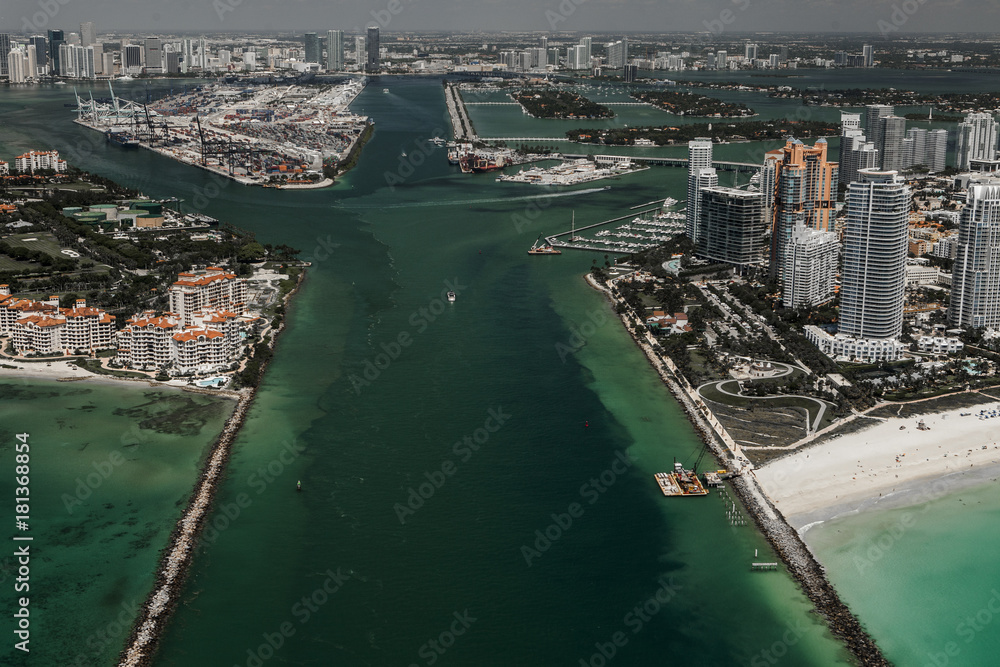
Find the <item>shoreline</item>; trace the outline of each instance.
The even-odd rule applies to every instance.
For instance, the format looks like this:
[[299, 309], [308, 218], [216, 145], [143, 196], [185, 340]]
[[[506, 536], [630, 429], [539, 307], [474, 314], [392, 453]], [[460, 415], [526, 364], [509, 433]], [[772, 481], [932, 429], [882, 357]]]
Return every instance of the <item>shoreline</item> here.
[[790, 522], [804, 533], [811, 526], [843, 515], [876, 509], [887, 509], [920, 504], [966, 487], [987, 485], [1000, 477], [1000, 437], [996, 436], [995, 418], [979, 420], [972, 408], [965, 407], [922, 416], [929, 430], [914, 428], [920, 417], [890, 417], [867, 428], [806, 448], [767, 464], [758, 471], [758, 477], [769, 496]]
[[[825, 570], [796, 531], [766, 496], [752, 471], [729, 479], [736, 495], [757, 526], [826, 623], [831, 634], [842, 641], [860, 665], [885, 666], [890, 665], [878, 646], [838, 594], [826, 577]], [[627, 315], [621, 314], [619, 318], [637, 346], [642, 350], [695, 429], [720, 463], [728, 465], [728, 455], [719, 441], [724, 439], [696, 407], [696, 398], [686, 391], [670, 359], [660, 359], [652, 349], [637, 337], [634, 331], [628, 326]], [[599, 284], [588, 272], [585, 279], [590, 286], [602, 292], [611, 303], [619, 302], [607, 286]]]
[[[217, 439], [209, 449], [201, 472], [195, 483], [194, 490], [162, 553], [153, 586], [136, 619], [118, 659], [118, 667], [147, 667], [151, 664], [162, 636], [177, 605], [194, 559], [195, 546], [213, 505], [217, 484], [225, 479], [227, 466], [236, 438], [240, 432], [273, 356], [262, 362], [254, 387], [239, 392], [238, 403]], [[299, 274], [296, 287], [284, 297], [286, 313], [280, 325], [273, 333], [268, 345], [273, 350], [279, 337], [286, 327], [290, 301], [301, 287], [306, 275], [304, 271]]]

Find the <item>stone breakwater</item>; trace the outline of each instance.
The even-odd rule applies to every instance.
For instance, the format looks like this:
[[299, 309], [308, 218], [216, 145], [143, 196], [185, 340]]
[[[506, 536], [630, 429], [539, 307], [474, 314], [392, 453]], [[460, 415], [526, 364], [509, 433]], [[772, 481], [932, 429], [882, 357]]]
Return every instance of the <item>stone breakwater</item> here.
[[[862, 666], [885, 666], [891, 664], [882, 654], [880, 649], [827, 580], [825, 571], [796, 532], [767, 498], [751, 472], [740, 475], [731, 480], [734, 491], [763, 534], [826, 622], [832, 634], [841, 639]], [[695, 400], [683, 386], [691, 386], [681, 378], [670, 359], [663, 359], [633, 330], [626, 314], [620, 314], [621, 320], [681, 407], [692, 425], [721, 464], [728, 465], [733, 454], [724, 446], [722, 438], [696, 406]], [[621, 302], [607, 287], [588, 274], [585, 279], [594, 288], [601, 291], [615, 304]]]
[[[263, 363], [253, 388], [240, 392], [236, 408], [212, 448], [206, 464], [196, 483], [193, 494], [178, 523], [172, 532], [167, 546], [161, 558], [153, 588], [134, 625], [119, 659], [118, 667], [147, 667], [151, 664], [158, 642], [177, 603], [194, 556], [198, 538], [211, 509], [218, 482], [224, 478], [231, 449], [249, 411], [267, 366]], [[285, 297], [285, 305], [298, 290], [305, 275], [302, 271], [295, 288]], [[272, 348], [285, 325], [283, 320], [281, 325], [274, 331], [269, 344]]]

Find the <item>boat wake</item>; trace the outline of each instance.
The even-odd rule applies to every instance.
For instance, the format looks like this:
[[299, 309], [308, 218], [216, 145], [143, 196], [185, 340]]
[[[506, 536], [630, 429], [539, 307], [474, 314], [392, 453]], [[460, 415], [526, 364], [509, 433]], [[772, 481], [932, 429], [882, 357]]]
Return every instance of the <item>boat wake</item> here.
[[493, 198], [485, 198], [468, 200], [444, 201], [428, 201], [392, 204], [354, 205], [339, 201], [336, 207], [355, 210], [376, 209], [390, 209], [449, 206], [469, 206], [479, 204], [506, 203], [517, 201], [529, 201], [552, 198], [579, 196], [605, 191], [607, 188], [590, 188], [572, 191], [515, 197]]

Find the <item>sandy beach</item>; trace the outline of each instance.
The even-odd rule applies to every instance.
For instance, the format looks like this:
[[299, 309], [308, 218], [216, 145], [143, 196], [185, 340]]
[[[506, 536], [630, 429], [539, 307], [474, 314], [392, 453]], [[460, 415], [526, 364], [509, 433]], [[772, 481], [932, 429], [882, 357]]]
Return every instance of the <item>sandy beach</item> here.
[[798, 530], [820, 521], [869, 508], [920, 504], [969, 485], [990, 483], [1000, 477], [1000, 417], [979, 419], [979, 406], [922, 416], [928, 430], [918, 430], [919, 417], [892, 418], [866, 429], [811, 447], [758, 469], [755, 474], [763, 489], [790, 523]]

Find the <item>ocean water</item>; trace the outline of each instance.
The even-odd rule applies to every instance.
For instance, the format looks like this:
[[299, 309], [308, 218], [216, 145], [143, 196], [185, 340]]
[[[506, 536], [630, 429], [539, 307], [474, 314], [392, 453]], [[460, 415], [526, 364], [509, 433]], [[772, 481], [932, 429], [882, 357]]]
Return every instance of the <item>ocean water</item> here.
[[[357, 168], [334, 188], [313, 193], [247, 189], [145, 151], [124, 152], [65, 122], [64, 90], [14, 90], [0, 99], [0, 151], [23, 150], [35, 131], [57, 149], [77, 152], [81, 166], [140, 187], [151, 196], [180, 196], [190, 206], [255, 231], [262, 242], [289, 242], [314, 262], [235, 452], [187, 587], [156, 661], [164, 665], [603, 664], [648, 665], [682, 653], [702, 664], [849, 664], [847, 653], [827, 632], [787, 573], [749, 573], [751, 560], [775, 557], [753, 527], [731, 527], [719, 497], [665, 500], [651, 474], [698, 457], [700, 443], [647, 362], [582, 276], [603, 254], [566, 253], [557, 257], [529, 257], [525, 252], [540, 232], [566, 231], [574, 211], [579, 225], [619, 216], [629, 206], [668, 196], [684, 199], [685, 170], [654, 169], [610, 181], [611, 190], [594, 192], [594, 183], [554, 192], [495, 182], [492, 175], [461, 176], [427, 140], [447, 127], [439, 81], [431, 79], [387, 79], [373, 85], [355, 102], [355, 110], [375, 116], [378, 127]], [[772, 145], [719, 146], [718, 156], [736, 160]], [[441, 299], [449, 288], [459, 293], [455, 304]], [[852, 600], [864, 618], [869, 601]]]
[[[16, 434], [29, 434], [29, 531], [15, 531], [12, 506], [8, 510], [10, 535], [29, 535], [31, 542], [10, 542], [0, 558], [0, 577], [9, 606], [2, 625], [5, 641], [0, 648], [0, 664], [112, 665], [152, 584], [154, 567], [198, 474], [204, 451], [220, 430], [236, 402], [175, 390], [153, 389], [143, 384], [122, 386], [85, 382], [27, 381], [0, 377], [0, 456], [6, 471], [0, 478], [0, 493], [14, 501]], [[30, 655], [14, 649], [14, 599], [29, 597]], [[22, 545], [29, 546], [30, 572], [26, 581], [13, 554]], [[15, 584], [27, 584], [28, 589], [14, 590]]]
[[984, 486], [954, 490], [946, 479], [928, 483], [926, 493], [916, 495], [914, 505], [883, 511], [873, 511], [842, 517], [816, 526], [807, 532], [810, 547], [819, 555], [844, 598], [895, 663], [902, 665], [968, 666], [992, 664], [1000, 651], [1000, 574], [994, 564], [1000, 552], [1000, 536], [988, 527], [1000, 521], [996, 478]]

